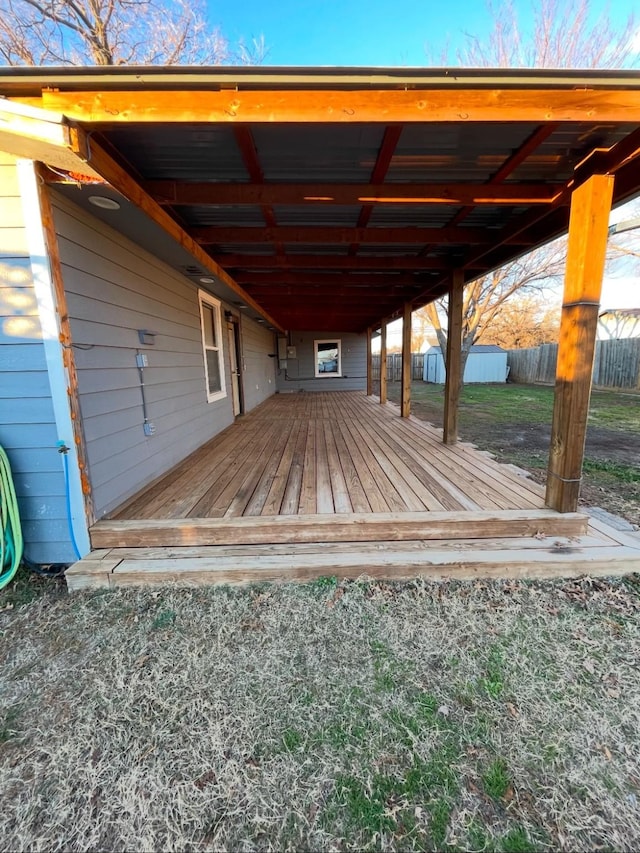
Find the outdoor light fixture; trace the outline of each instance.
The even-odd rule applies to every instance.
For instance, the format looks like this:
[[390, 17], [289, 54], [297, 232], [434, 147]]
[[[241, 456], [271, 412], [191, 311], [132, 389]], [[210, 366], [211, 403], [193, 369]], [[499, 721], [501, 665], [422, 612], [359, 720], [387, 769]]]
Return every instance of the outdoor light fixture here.
[[204, 284], [211, 284], [215, 283], [215, 279], [214, 278], [205, 276], [206, 277], [200, 277], [199, 281]]
[[121, 206], [120, 203], [113, 199], [103, 196], [89, 196], [88, 201], [93, 205], [102, 209], [109, 210], [119, 210]]

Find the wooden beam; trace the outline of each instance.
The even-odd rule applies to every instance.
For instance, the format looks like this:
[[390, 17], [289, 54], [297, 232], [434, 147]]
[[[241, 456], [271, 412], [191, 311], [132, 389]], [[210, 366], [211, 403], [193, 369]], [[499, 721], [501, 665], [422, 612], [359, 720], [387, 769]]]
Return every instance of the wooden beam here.
[[387, 401], [387, 326], [386, 321], [383, 320], [381, 326], [381, 334], [380, 339], [381, 343], [380, 354], [380, 367], [379, 371], [380, 375], [380, 389], [379, 400], [380, 404], [385, 404]]
[[451, 122], [455, 123], [492, 122], [523, 122], [535, 124], [554, 122], [629, 122], [629, 117], [640, 113], [640, 91], [633, 89], [552, 89], [541, 84], [538, 88], [487, 88], [381, 89], [241, 90], [213, 90], [164, 91], [142, 88], [120, 91], [42, 92], [41, 107], [59, 112], [76, 121], [112, 125], [123, 123], [270, 123], [376, 123]]
[[[216, 245], [228, 243], [244, 243], [261, 244], [266, 242], [343, 244], [347, 243], [380, 244], [416, 244], [428, 243], [465, 245], [474, 244], [492, 245], [491, 231], [478, 228], [450, 227], [439, 228], [429, 227], [354, 227], [271, 227], [252, 227], [207, 226], [190, 228], [189, 233], [201, 245]], [[529, 244], [514, 238], [508, 242], [525, 246]]]
[[46, 163], [58, 169], [74, 172], [84, 169], [86, 176], [98, 181], [101, 177], [78, 158], [73, 145], [73, 132], [63, 116], [1, 98], [0, 103], [0, 150], [20, 158]]
[[[521, 239], [527, 243], [533, 245], [559, 235], [565, 231], [568, 223], [568, 212], [564, 206], [569, 197], [561, 196], [548, 210], [540, 208], [528, 211], [517, 218], [495, 235], [493, 247], [489, 248], [485, 247], [472, 251], [468, 256], [464, 266], [486, 263], [486, 269], [491, 269], [505, 261], [500, 258], [495, 259], [496, 249], [512, 241]], [[573, 191], [585, 181], [596, 171], [595, 167], [600, 166], [599, 174], [615, 173], [614, 197], [616, 202], [624, 200], [637, 194], [637, 174], [633, 172], [640, 156], [640, 129], [634, 131], [610, 149], [595, 152], [577, 167], [569, 186]], [[625, 177], [631, 172], [631, 179], [627, 187]]]
[[565, 184], [518, 183], [499, 185], [464, 183], [399, 183], [377, 184], [343, 183], [262, 183], [180, 182], [168, 180], [143, 181], [143, 189], [161, 205], [272, 205], [277, 204], [294, 205], [425, 204], [458, 205], [462, 204], [485, 205], [550, 204], [565, 192]]
[[386, 255], [382, 256], [373, 255], [369, 256], [323, 255], [290, 254], [284, 256], [270, 255], [219, 253], [216, 256], [218, 263], [226, 269], [262, 270], [271, 271], [280, 269], [299, 270], [338, 270], [345, 271], [354, 270], [383, 272], [401, 270], [412, 270], [418, 272], [425, 270], [448, 271], [452, 269], [443, 258], [422, 258], [403, 255], [397, 256]]
[[401, 417], [408, 418], [410, 414], [411, 404], [411, 380], [412, 356], [411, 352], [412, 312], [410, 303], [405, 303], [403, 311], [402, 352], [401, 395]]
[[[527, 510], [415, 511], [337, 513], [243, 517], [118, 520], [101, 520], [91, 528], [92, 548], [152, 548], [175, 547], [187, 549], [193, 547], [272, 545], [267, 551], [278, 565], [287, 554], [278, 553], [277, 545], [299, 546], [303, 543], [315, 544], [331, 555], [331, 542], [360, 542], [461, 540], [533, 537], [542, 530], [547, 536], [583, 536], [587, 530], [588, 518], [581, 514], [562, 516], [544, 509]], [[243, 559], [237, 552], [226, 556], [238, 563]], [[112, 552], [107, 554], [104, 561], [116, 559], [121, 555]], [[549, 551], [549, 544], [540, 545], [538, 540], [537, 546]], [[169, 558], [177, 559], [175, 551]], [[133, 555], [129, 553], [124, 559], [131, 559]], [[305, 549], [307, 557], [313, 553]], [[217, 555], [213, 559], [226, 559]]]
[[260, 306], [211, 256], [207, 254], [179, 224], [161, 207], [152, 199], [140, 185], [100, 144], [94, 136], [90, 137], [79, 127], [75, 132], [74, 146], [78, 154], [102, 177], [115, 189], [140, 209], [210, 272], [237, 294], [240, 300], [254, 309], [269, 323], [281, 331], [285, 330], [271, 317]]
[[574, 188], [580, 185], [592, 174], [607, 174], [616, 173], [624, 166], [640, 157], [640, 128], [625, 137], [615, 145], [608, 149], [598, 149], [594, 151], [581, 163], [576, 167], [574, 179]]
[[398, 286], [414, 286], [427, 287], [429, 283], [423, 276], [409, 272], [396, 272], [392, 270], [376, 271], [365, 273], [354, 271], [337, 271], [321, 272], [281, 270], [276, 272], [246, 271], [238, 270], [234, 275], [234, 280], [243, 285], [249, 285], [253, 288], [270, 287], [274, 286], [295, 288], [310, 286], [330, 287], [335, 286], [350, 286], [376, 289], [381, 287], [390, 290]]
[[371, 396], [373, 392], [372, 362], [372, 330], [370, 326], [366, 329], [367, 363], [366, 395]]
[[443, 435], [443, 440], [445, 444], [451, 445], [456, 443], [458, 438], [458, 413], [460, 392], [462, 384], [461, 367], [462, 328], [464, 282], [464, 273], [460, 270], [456, 270], [453, 274], [449, 291], [445, 389]]
[[593, 175], [572, 194], [563, 303], [559, 342], [546, 497], [546, 505], [560, 512], [576, 511], [579, 495], [590, 397], [596, 333], [608, 235], [608, 222], [611, 206], [614, 178], [608, 175]]

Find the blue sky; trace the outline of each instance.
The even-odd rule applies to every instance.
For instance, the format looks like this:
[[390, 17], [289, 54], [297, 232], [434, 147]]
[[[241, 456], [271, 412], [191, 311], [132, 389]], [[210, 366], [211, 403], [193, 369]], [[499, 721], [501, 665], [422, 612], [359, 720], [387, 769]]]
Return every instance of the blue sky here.
[[[479, 38], [488, 32], [490, 26], [484, 0], [357, 0], [226, 0], [209, 0], [210, 16], [232, 43], [242, 37], [246, 40], [263, 35], [269, 50], [266, 65], [440, 65], [443, 50], [448, 47], [452, 55], [468, 32]], [[612, 20], [623, 22], [632, 11], [639, 10], [638, 0], [590, 0], [596, 14], [608, 6]], [[513, 0], [523, 24], [531, 15], [531, 0]]]

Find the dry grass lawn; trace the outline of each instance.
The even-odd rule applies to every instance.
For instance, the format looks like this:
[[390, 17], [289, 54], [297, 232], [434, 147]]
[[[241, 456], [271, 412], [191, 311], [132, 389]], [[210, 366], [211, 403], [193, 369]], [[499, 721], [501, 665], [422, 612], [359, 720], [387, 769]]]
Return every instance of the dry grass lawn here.
[[499, 850], [637, 850], [640, 844], [640, 587], [636, 577], [613, 581], [450, 583], [337, 583], [329, 578], [304, 586], [64, 595], [45, 591], [30, 598], [30, 581], [0, 597], [1, 706], [0, 733], [0, 848], [15, 850]]

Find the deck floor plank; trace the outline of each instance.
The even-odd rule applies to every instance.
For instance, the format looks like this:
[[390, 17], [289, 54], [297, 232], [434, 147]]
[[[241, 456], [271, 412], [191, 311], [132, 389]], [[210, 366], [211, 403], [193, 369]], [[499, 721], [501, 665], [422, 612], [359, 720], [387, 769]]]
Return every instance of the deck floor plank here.
[[245, 504], [250, 498], [253, 491], [246, 484], [247, 479], [251, 477], [263, 457], [271, 439], [278, 427], [275, 423], [263, 424], [263, 429], [258, 430], [253, 437], [251, 442], [243, 448], [243, 452], [233, 455], [232, 463], [227, 469], [224, 476], [218, 479], [190, 512], [188, 517], [195, 518], [220, 518], [231, 513], [235, 508], [234, 500], [243, 501], [247, 492]]
[[394, 404], [380, 405], [377, 399], [360, 392], [328, 392], [274, 395], [111, 514], [113, 519], [220, 518], [224, 517], [432, 511], [535, 509], [545, 506], [541, 486], [465, 444], [449, 447], [442, 444], [441, 431], [413, 417], [403, 420]]

